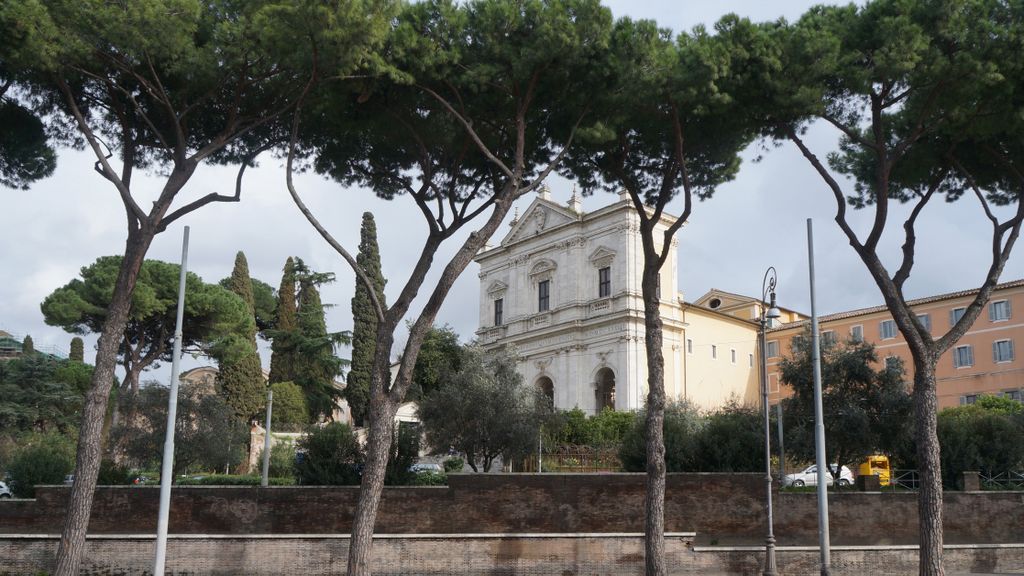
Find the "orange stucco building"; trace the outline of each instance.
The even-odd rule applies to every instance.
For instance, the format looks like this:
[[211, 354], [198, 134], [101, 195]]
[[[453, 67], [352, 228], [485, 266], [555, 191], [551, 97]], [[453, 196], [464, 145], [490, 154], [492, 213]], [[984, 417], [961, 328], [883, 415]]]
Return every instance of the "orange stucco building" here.
[[[939, 408], [971, 403], [981, 394], [1007, 396], [1020, 401], [1024, 390], [1024, 358], [1018, 358], [1015, 351], [1016, 342], [1024, 342], [1024, 280], [1016, 280], [998, 285], [984, 311], [958, 343], [941, 357], [936, 371]], [[818, 321], [822, 337], [843, 340], [851, 338], [863, 339], [874, 344], [880, 361], [893, 357], [901, 358], [907, 371], [908, 387], [912, 381], [913, 363], [906, 343], [884, 305], [821, 316]], [[945, 334], [978, 292], [974, 289], [922, 298], [908, 302], [923, 323], [931, 328], [933, 338]], [[769, 328], [767, 335], [767, 357], [770, 403], [790, 395], [788, 388], [780, 385], [779, 364], [782, 356], [792, 356], [793, 338], [801, 335], [808, 320], [803, 319]]]

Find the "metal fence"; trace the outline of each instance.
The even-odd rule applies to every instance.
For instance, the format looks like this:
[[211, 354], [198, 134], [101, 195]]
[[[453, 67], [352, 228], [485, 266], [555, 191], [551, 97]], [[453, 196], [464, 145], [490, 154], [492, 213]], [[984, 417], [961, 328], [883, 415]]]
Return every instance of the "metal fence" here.
[[[623, 471], [617, 448], [599, 448], [587, 446], [564, 445], [551, 448], [545, 447], [542, 453], [543, 472], [587, 473], [608, 472], [618, 472]], [[518, 461], [515, 470], [521, 472], [537, 472], [537, 453], [533, 455]]]
[[992, 490], [1024, 490], [1024, 471], [1008, 471], [999, 473], [979, 473], [981, 489]]
[[890, 475], [890, 480], [888, 485], [881, 488], [884, 490], [890, 490], [895, 491], [899, 490], [908, 491], [917, 491], [920, 487], [920, 480], [917, 470], [909, 469], [892, 469]]

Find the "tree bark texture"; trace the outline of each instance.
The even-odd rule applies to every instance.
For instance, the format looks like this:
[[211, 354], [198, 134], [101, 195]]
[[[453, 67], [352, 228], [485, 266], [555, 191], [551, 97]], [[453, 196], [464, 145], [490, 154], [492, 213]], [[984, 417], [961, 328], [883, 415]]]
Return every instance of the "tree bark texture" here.
[[937, 404], [935, 371], [936, 361], [932, 358], [920, 359], [914, 356], [914, 388], [915, 432], [920, 486], [918, 498], [919, 528], [920, 535], [919, 550], [919, 575], [924, 576], [941, 576], [945, 574], [943, 564], [943, 491], [940, 460], [940, 448], [937, 432]]
[[152, 234], [137, 232], [129, 235], [124, 258], [98, 344], [94, 372], [83, 410], [83, 419], [79, 434], [73, 483], [56, 559], [55, 576], [77, 576], [79, 564], [84, 548], [94, 490], [102, 457], [101, 442], [109, 395], [114, 382], [118, 350], [126, 328], [136, 279], [152, 239]]
[[[347, 568], [349, 576], [367, 576], [371, 575], [372, 544], [375, 521], [383, 488], [394, 428], [393, 420], [397, 409], [397, 404], [392, 404], [385, 394], [374, 394], [370, 398], [369, 432], [367, 438], [367, 450], [359, 496], [354, 517]], [[375, 369], [374, 379], [380, 378], [380, 372]]]
[[660, 315], [660, 304], [656, 293], [657, 279], [660, 269], [655, 255], [648, 255], [645, 259], [645, 266], [642, 279], [644, 306], [646, 357], [648, 370], [648, 391], [646, 415], [646, 447], [645, 534], [645, 572], [647, 576], [665, 576], [664, 510], [666, 479], [664, 432], [665, 391], [664, 386], [663, 327]]

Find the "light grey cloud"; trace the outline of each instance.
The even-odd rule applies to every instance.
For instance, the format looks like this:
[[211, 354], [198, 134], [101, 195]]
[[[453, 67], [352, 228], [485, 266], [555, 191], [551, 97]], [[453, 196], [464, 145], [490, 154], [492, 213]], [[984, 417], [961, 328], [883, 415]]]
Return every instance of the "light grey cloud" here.
[[[679, 234], [680, 286], [691, 301], [713, 287], [757, 296], [764, 271], [771, 264], [779, 270], [779, 295], [783, 305], [809, 312], [805, 218], [814, 218], [819, 313], [826, 313], [882, 303], [877, 287], [834, 222], [835, 202], [817, 175], [790, 144], [767, 150], [761, 163], [752, 161], [761, 151], [748, 150], [739, 178], [721, 187], [713, 199], [697, 205], [690, 221]], [[5, 246], [0, 251], [0, 329], [33, 336], [37, 344], [67, 348], [71, 336], [44, 324], [38, 305], [44, 297], [101, 255], [124, 253], [125, 219], [116, 192], [91, 168], [94, 160], [87, 152], [62, 151], [56, 175], [26, 191], [1, 189], [0, 223]], [[175, 262], [180, 258], [182, 224], [191, 226], [189, 268], [211, 283], [229, 275], [236, 250], [246, 252], [252, 275], [276, 287], [287, 256], [300, 256], [317, 270], [337, 272], [338, 282], [323, 288], [329, 330], [351, 330], [350, 304], [355, 280], [343, 262], [307, 224], [286, 193], [280, 161], [267, 159], [248, 173], [241, 203], [210, 205], [176, 223], [154, 241], [148, 257]], [[345, 188], [306, 173], [296, 181], [305, 200], [342, 244], [356, 251], [362, 212], [375, 213], [389, 302], [397, 297], [427, 233], [418, 210], [406, 197], [384, 202], [365, 190]], [[977, 286], [984, 276], [991, 232], [977, 204], [966, 198], [955, 204], [933, 203], [921, 218], [918, 263], [906, 289], [910, 298]], [[662, 25], [680, 31], [702, 23], [710, 26], [722, 15], [731, 11], [755, 20], [796, 19], [812, 2], [704, 1], [617, 1], [608, 2], [615, 15], [655, 19]], [[438, 320], [451, 324], [464, 339], [471, 338], [478, 325], [478, 268], [473, 264], [455, 284]], [[202, 166], [180, 202], [213, 191], [227, 192], [233, 188], [234, 169]], [[889, 216], [892, 224], [882, 244], [885, 264], [892, 267], [899, 257], [900, 223], [908, 211], [902, 207]], [[809, 133], [809, 142], [821, 154], [835, 147], [836, 133], [820, 125]], [[146, 206], [159, 190], [159, 178], [138, 178], [135, 183]], [[552, 190], [555, 201], [567, 201], [572, 183], [553, 177]], [[1024, 276], [1019, 250], [1006, 267], [1004, 280]], [[615, 199], [609, 194], [584, 198], [584, 209], [593, 211]], [[452, 239], [435, 262], [445, 262], [463, 236]], [[853, 214], [857, 230], [867, 230], [869, 212]], [[523, 211], [533, 198], [522, 198], [516, 205]], [[166, 366], [149, 377], [166, 378]], [[507, 224], [497, 232], [495, 242], [507, 232]], [[263, 362], [269, 363], [269, 352], [263, 347]], [[414, 311], [427, 295], [420, 293]], [[439, 265], [427, 281], [438, 277]], [[203, 362], [188, 358], [186, 366]]]

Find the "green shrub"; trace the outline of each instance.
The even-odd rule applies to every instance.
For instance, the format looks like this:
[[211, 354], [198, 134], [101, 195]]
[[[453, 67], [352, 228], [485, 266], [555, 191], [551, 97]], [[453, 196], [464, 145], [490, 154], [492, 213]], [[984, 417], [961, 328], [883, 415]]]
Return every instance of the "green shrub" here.
[[414, 486], [442, 486], [447, 485], [447, 475], [439, 472], [422, 472], [411, 475], [413, 476], [407, 484]]
[[757, 409], [730, 402], [725, 406], [705, 416], [705, 423], [700, 433], [698, 443], [697, 470], [707, 472], [753, 472], [764, 469], [763, 417]]
[[57, 434], [48, 434], [33, 438], [30, 444], [25, 445], [16, 452], [7, 469], [10, 480], [10, 487], [15, 496], [30, 498], [35, 496], [35, 485], [62, 484], [66, 476], [74, 469], [74, 447], [69, 439]]
[[290, 382], [278, 382], [270, 385], [273, 392], [272, 427], [276, 430], [301, 430], [308, 425], [311, 419], [306, 397], [302, 389], [297, 383]]
[[341, 423], [333, 422], [322, 428], [315, 429], [299, 441], [297, 451], [300, 455], [296, 460], [295, 470], [298, 483], [304, 485], [349, 485], [358, 484], [360, 480], [360, 470], [363, 457], [358, 443], [350, 427]]
[[561, 445], [565, 444], [596, 447], [618, 446], [633, 427], [637, 416], [635, 412], [618, 412], [607, 407], [596, 415], [588, 418], [580, 408], [561, 412], [552, 417], [551, 424], [546, 425], [547, 435], [544, 441], [550, 445]]
[[[700, 469], [698, 456], [699, 450], [699, 438], [704, 422], [696, 408], [686, 401], [666, 403], [663, 426], [664, 433], [666, 468], [668, 472], [696, 471]], [[624, 471], [639, 472], [646, 470], [646, 450], [645, 446], [646, 436], [646, 411], [642, 411], [637, 414], [634, 424], [624, 438], [619, 453]]]
[[[269, 466], [269, 476], [273, 478], [290, 478], [294, 479], [295, 475], [296, 450], [293, 442], [284, 440], [280, 440], [272, 445]], [[257, 461], [257, 467], [262, 472], [263, 450], [261, 447]]]
[[987, 474], [996, 474], [1024, 467], [1024, 416], [1020, 404], [1007, 399], [982, 396], [976, 404], [945, 409], [938, 414], [937, 431], [941, 448], [940, 454], [943, 483], [950, 488], [958, 488], [960, 474], [965, 471], [977, 471]]
[[463, 458], [459, 457], [450, 457], [443, 461], [443, 465], [445, 473], [456, 472], [461, 472], [465, 466], [465, 462]]
[[128, 468], [117, 464], [110, 460], [106, 459], [101, 462], [97, 481], [97, 485], [128, 485], [132, 484], [133, 476]]
[[418, 425], [414, 423], [402, 422], [397, 427], [393, 435], [390, 455], [385, 475], [385, 484], [390, 485], [406, 485], [413, 484], [418, 474], [409, 469], [417, 461], [419, 454], [421, 433]]
[[[193, 485], [196, 486], [259, 486], [261, 483], [261, 476], [253, 474], [245, 475], [236, 475], [212, 474], [212, 475], [197, 477], [181, 477], [177, 479], [176, 484], [183, 486]], [[273, 486], [284, 486], [295, 485], [295, 479], [291, 477], [270, 477], [267, 482]]]

